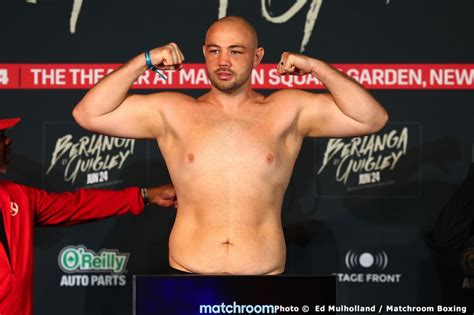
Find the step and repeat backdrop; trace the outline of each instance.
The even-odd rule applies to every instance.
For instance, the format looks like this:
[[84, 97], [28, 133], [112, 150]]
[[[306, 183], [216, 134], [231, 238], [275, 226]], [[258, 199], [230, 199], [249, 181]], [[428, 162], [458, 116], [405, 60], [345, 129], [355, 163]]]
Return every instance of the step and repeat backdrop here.
[[[205, 30], [218, 17], [238, 14], [255, 25], [266, 53], [262, 65], [251, 75], [254, 87], [266, 95], [277, 89], [303, 89], [324, 93], [324, 86], [313, 77], [280, 77], [275, 70], [282, 51], [294, 51], [327, 61], [365, 86], [388, 110], [391, 119], [383, 130], [371, 136], [341, 139], [305, 139], [286, 194], [282, 214], [287, 247], [286, 273], [292, 275], [337, 275], [337, 301], [343, 305], [389, 305], [403, 307], [428, 307], [443, 304], [447, 280], [459, 294], [474, 296], [474, 252], [464, 251], [454, 258], [456, 268], [446, 274], [436, 261], [429, 235], [443, 207], [466, 176], [471, 163], [474, 138], [474, 41], [470, 38], [474, 25], [474, 1], [411, 0], [249, 0], [177, 1], [7, 0], [0, 3], [0, 118], [21, 116], [23, 121], [8, 133], [14, 140], [10, 172], [3, 177], [56, 192], [86, 187], [113, 188], [160, 185], [171, 181], [155, 141], [113, 138], [84, 131], [72, 119], [71, 110], [93, 84], [122, 64], [145, 50], [175, 41], [187, 57], [184, 69], [178, 72], [166, 71], [167, 80], [150, 71], [145, 72], [132, 87], [134, 93], [174, 90], [198, 97], [209, 88], [201, 51]], [[132, 314], [132, 275], [168, 274], [168, 238], [175, 216], [175, 209], [149, 206], [142, 215], [121, 217], [70, 227], [42, 227], [35, 230], [35, 310], [37, 314]]]

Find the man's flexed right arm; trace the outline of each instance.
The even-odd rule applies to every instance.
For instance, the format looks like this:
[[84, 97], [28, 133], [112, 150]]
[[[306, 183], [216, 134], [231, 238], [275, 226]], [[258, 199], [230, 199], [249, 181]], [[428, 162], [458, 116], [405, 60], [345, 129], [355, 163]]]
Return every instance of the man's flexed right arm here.
[[[167, 93], [157, 93], [149, 95], [129, 95], [128, 91], [132, 85], [147, 68], [145, 54], [141, 53], [137, 56], [99, 81], [83, 98], [76, 106], [73, 111], [73, 116], [79, 125], [88, 130], [113, 136], [131, 138], [156, 138], [162, 126], [162, 118], [159, 108], [167, 98], [159, 95]], [[184, 61], [184, 56], [174, 42], [164, 46], [150, 50], [150, 56], [153, 66], [161, 70], [175, 70], [180, 69]]]

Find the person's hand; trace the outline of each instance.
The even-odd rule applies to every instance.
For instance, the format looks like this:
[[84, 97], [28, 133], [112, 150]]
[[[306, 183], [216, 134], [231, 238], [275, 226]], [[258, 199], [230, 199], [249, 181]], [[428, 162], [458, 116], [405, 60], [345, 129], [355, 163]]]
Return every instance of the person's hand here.
[[150, 50], [150, 57], [153, 64], [157, 69], [164, 70], [181, 70], [184, 60], [184, 56], [177, 45], [177, 44], [172, 42], [166, 45]]
[[173, 184], [168, 184], [163, 186], [147, 188], [149, 203], [157, 205], [163, 207], [168, 207], [173, 206], [177, 209], [177, 199], [175, 190]]
[[312, 72], [312, 59], [306, 56], [299, 54], [287, 52], [283, 52], [280, 61], [278, 65], [278, 73], [281, 75], [304, 75]]

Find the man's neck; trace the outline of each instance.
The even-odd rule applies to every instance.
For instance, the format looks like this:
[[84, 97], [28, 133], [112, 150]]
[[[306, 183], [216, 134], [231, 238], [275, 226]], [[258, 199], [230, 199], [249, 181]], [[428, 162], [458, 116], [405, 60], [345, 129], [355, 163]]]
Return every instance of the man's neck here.
[[222, 91], [214, 87], [212, 87], [207, 96], [208, 100], [221, 106], [225, 109], [237, 109], [241, 106], [256, 98], [258, 94], [253, 90], [249, 87], [243, 87], [237, 90], [230, 92]]

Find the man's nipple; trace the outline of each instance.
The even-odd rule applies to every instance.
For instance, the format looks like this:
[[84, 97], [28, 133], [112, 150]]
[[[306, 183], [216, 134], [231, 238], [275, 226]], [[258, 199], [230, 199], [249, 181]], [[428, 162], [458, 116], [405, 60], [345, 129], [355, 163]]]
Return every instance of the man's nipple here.
[[274, 160], [274, 156], [273, 155], [269, 153], [268, 155], [267, 153], [266, 159], [266, 163], [268, 164], [272, 164]]
[[193, 153], [189, 153], [187, 157], [188, 164], [189, 163], [190, 163], [194, 162], [195, 158]]

